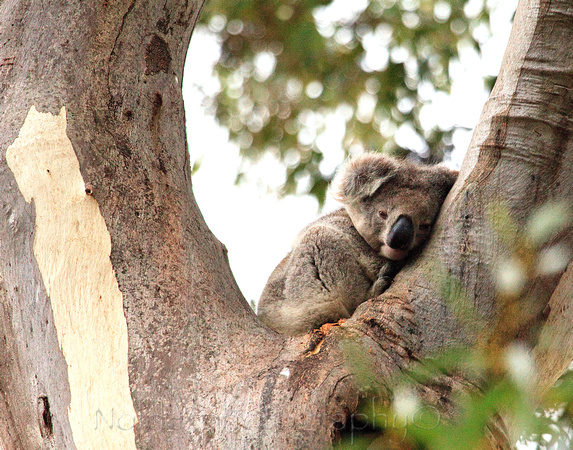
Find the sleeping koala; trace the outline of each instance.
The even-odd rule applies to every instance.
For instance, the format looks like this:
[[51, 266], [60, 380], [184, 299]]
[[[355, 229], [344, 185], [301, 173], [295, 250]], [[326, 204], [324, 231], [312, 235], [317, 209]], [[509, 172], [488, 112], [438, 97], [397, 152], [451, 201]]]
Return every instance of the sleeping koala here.
[[410, 253], [428, 239], [432, 225], [445, 198], [456, 179], [458, 173], [442, 166], [420, 166], [407, 161], [400, 161], [375, 153], [368, 153], [355, 158], [346, 163], [333, 183], [332, 193], [345, 207], [320, 218], [300, 232], [291, 251], [274, 270], [266, 284], [258, 305], [258, 315], [265, 324], [282, 334], [293, 335], [303, 334], [323, 324], [350, 317], [359, 304], [370, 298], [378, 296], [385, 290]]

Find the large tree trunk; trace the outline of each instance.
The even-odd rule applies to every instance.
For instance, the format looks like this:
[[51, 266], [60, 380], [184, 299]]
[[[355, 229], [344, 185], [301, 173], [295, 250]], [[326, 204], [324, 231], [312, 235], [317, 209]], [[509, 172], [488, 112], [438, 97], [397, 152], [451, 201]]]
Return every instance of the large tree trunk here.
[[[503, 202], [520, 229], [533, 210], [547, 200], [573, 202], [572, 96], [573, 73], [573, 7], [569, 2], [524, 1], [520, 4], [503, 69], [476, 131], [459, 180], [444, 207], [433, 239], [416, 263], [403, 271], [384, 296], [364, 304], [343, 327], [336, 327], [321, 340], [283, 338], [260, 324], [240, 293], [229, 269], [224, 248], [208, 230], [193, 198], [185, 134], [181, 87], [183, 64], [190, 35], [202, 2], [76, 1], [58, 3], [11, 1], [0, 3], [0, 152], [0, 359], [0, 448], [320, 448], [330, 445], [337, 430], [357, 406], [364, 389], [345, 360], [343, 343], [351, 336], [356, 350], [367, 353], [378, 384], [390, 388], [394, 373], [411, 362], [459, 344], [475, 345], [479, 337], [499, 347], [518, 337], [534, 342], [536, 334], [524, 332], [548, 316], [543, 332], [541, 390], [552, 383], [572, 358], [573, 268], [550, 278], [540, 277], [528, 288], [536, 297], [536, 313], [505, 320], [493, 288], [493, 268], [506, 251], [486, 213], [490, 205]], [[485, 333], [459, 320], [452, 303], [442, 297], [438, 273], [460, 280], [478, 323], [486, 323]], [[381, 389], [381, 400], [388, 400], [390, 389]], [[571, 230], [560, 237], [571, 243]]]

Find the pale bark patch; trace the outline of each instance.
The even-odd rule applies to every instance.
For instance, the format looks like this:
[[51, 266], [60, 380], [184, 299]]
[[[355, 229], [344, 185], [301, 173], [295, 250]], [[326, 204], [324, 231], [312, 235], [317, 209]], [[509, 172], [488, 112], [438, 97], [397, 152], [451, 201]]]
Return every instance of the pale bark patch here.
[[123, 300], [110, 259], [111, 239], [95, 198], [87, 194], [77, 158], [66, 132], [66, 111], [63, 107], [59, 115], [39, 112], [32, 106], [16, 140], [7, 150], [6, 159], [27, 202], [34, 200], [36, 216], [34, 246], [34, 254], [52, 306], [58, 340], [67, 364], [71, 396], [68, 415], [77, 448], [135, 448], [134, 426], [136, 418], [129, 387], [127, 326], [123, 308]]

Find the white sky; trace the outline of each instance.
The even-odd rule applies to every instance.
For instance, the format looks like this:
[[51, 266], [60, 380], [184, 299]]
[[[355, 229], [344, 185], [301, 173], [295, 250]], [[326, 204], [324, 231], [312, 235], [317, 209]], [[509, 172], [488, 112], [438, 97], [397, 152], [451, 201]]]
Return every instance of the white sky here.
[[[238, 187], [233, 184], [240, 163], [238, 147], [228, 141], [228, 134], [202, 107], [204, 92], [211, 93], [217, 89], [218, 83], [212, 76], [212, 67], [219, 55], [219, 46], [213, 35], [199, 28], [194, 34], [189, 50], [183, 86], [191, 161], [202, 160], [201, 168], [193, 178], [194, 193], [207, 224], [213, 232], [228, 248], [231, 267], [240, 288], [248, 301], [258, 300], [268, 276], [290, 249], [290, 244], [300, 229], [317, 217], [320, 213], [316, 200], [307, 196], [278, 199], [276, 193], [284, 177], [284, 168], [270, 157], [266, 157], [259, 163], [250, 166], [247, 180]], [[427, 110], [428, 117], [444, 126], [456, 125], [472, 130], [477, 122], [487, 96], [483, 89], [482, 74], [497, 75], [510, 32], [509, 22], [518, 0], [498, 0], [490, 3], [498, 6], [492, 15], [492, 37], [482, 47], [484, 56], [480, 59], [473, 51], [461, 51], [460, 63], [450, 67], [454, 83], [451, 96], [435, 96]], [[336, 128], [325, 138], [325, 145], [332, 149], [325, 153], [327, 170], [336, 167], [342, 160], [343, 154]], [[471, 132], [459, 130], [454, 136], [454, 151], [452, 165], [459, 166], [471, 137]], [[322, 212], [331, 211], [339, 205], [329, 198]], [[480, 0], [471, 0], [468, 5], [480, 3]]]

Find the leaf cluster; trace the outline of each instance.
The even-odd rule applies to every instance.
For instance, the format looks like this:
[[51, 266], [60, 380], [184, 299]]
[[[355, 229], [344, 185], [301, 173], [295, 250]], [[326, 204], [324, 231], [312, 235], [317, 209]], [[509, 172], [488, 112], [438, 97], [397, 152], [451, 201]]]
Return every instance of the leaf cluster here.
[[[359, 413], [350, 418], [352, 425], [336, 448], [343, 449], [418, 449], [447, 450], [488, 448], [488, 435], [499, 433], [511, 435], [499, 419], [500, 413], [504, 420], [509, 418], [514, 430], [520, 430], [519, 443], [524, 446], [542, 449], [557, 448], [570, 448], [573, 443], [573, 372], [569, 371], [561, 377], [549, 391], [539, 399], [532, 390], [508, 373], [491, 376], [487, 358], [469, 349], [457, 349], [439, 357], [421, 361], [420, 365], [404, 373], [395, 393], [401, 390], [410, 390], [414, 401], [405, 412], [400, 405], [401, 401], [396, 394], [392, 405], [365, 401]], [[416, 395], [416, 387], [421, 384], [430, 385], [457, 372], [462, 368], [482, 376], [485, 381], [480, 388], [456, 400], [459, 410], [454, 420], [444, 415], [438, 408], [419, 399]]]
[[[201, 22], [219, 37], [222, 53], [214, 70], [220, 84], [219, 92], [207, 101], [220, 123], [229, 129], [231, 139], [239, 144], [243, 158], [255, 160], [269, 151], [285, 164], [287, 173], [283, 193], [293, 193], [302, 179], [308, 181], [306, 190], [322, 202], [332, 173], [320, 165], [333, 140], [324, 139], [324, 132], [334, 116], [340, 119], [334, 127], [343, 128], [339, 145], [347, 153], [355, 149], [377, 150], [404, 156], [416, 150], [424, 159], [441, 160], [451, 147], [452, 130], [421, 123], [420, 113], [437, 92], [448, 93], [450, 88], [450, 63], [459, 57], [459, 49], [465, 45], [480, 50], [475, 31], [489, 29], [489, 12], [483, 2], [454, 0], [367, 0], [352, 2], [333, 0], [239, 1], [209, 0]], [[395, 138], [395, 131], [405, 125], [418, 146], [399, 145]]]

